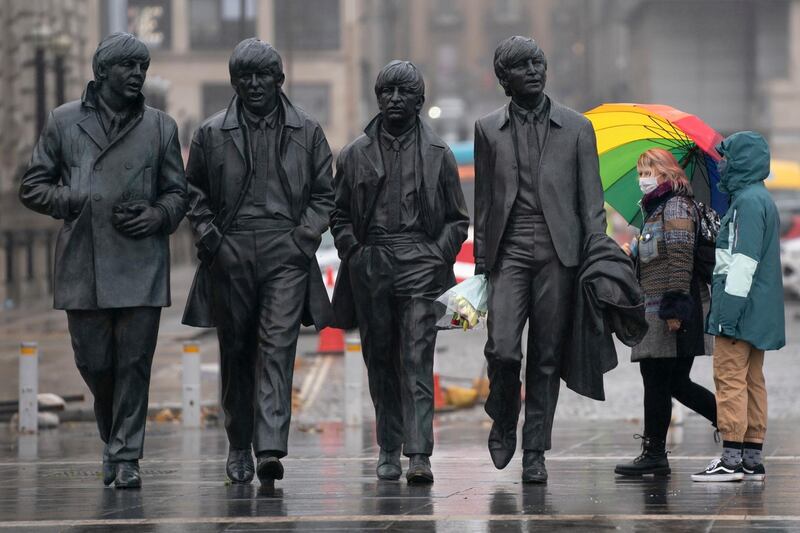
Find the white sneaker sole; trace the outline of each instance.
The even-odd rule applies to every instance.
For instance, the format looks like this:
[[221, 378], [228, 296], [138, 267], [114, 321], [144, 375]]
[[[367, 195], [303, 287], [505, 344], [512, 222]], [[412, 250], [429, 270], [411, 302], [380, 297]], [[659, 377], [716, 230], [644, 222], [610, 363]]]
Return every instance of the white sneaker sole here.
[[691, 476], [692, 480], [696, 482], [729, 482], [742, 481], [745, 475], [741, 473], [734, 473], [732, 474], [715, 474], [711, 475], [699, 474], [694, 474]]

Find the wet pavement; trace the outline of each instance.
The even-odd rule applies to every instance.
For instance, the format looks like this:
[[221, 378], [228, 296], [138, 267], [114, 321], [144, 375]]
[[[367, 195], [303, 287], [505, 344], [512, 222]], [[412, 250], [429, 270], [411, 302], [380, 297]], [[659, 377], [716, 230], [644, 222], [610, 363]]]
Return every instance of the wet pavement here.
[[553, 450], [548, 454], [549, 484], [540, 487], [520, 484], [521, 453], [501, 472], [493, 467], [484, 446], [489, 424], [445, 414], [436, 421], [437, 448], [431, 461], [436, 480], [432, 486], [410, 486], [403, 482], [378, 482], [374, 475], [376, 451], [372, 429], [344, 428], [339, 423], [324, 423], [307, 430], [293, 429], [290, 440], [290, 456], [285, 460], [286, 478], [271, 487], [227, 485], [223, 469], [227, 448], [224, 432], [216, 427], [188, 431], [175, 424], [149, 424], [143, 465], [143, 489], [125, 491], [102, 487], [99, 469], [100, 445], [91, 424], [69, 424], [33, 436], [20, 436], [0, 425], [0, 531], [42, 532], [79, 531], [211, 532], [224, 531], [473, 531], [490, 532], [619, 530], [624, 531], [800, 531], [800, 425], [790, 420], [772, 421], [765, 447], [767, 482], [697, 484], [688, 477], [719, 451], [708, 426], [693, 419], [671, 431], [670, 460], [674, 474], [668, 479], [620, 479], [612, 474], [615, 463], [632, 458], [638, 450], [631, 435], [639, 430], [636, 423], [620, 421], [593, 422], [556, 419]]

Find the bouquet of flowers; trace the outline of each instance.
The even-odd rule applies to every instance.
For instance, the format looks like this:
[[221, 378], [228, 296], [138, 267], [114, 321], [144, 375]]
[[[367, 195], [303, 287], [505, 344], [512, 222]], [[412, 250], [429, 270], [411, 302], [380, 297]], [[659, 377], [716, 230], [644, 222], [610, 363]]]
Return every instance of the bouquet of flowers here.
[[471, 329], [480, 329], [484, 327], [487, 313], [488, 281], [485, 275], [478, 275], [468, 279], [451, 288], [439, 297], [436, 301], [439, 318], [436, 325], [440, 329], [461, 329], [465, 331]]

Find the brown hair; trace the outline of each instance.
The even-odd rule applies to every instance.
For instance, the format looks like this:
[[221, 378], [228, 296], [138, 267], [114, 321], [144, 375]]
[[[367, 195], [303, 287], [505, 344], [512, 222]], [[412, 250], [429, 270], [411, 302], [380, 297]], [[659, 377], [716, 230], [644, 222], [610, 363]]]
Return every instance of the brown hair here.
[[672, 153], [662, 148], [651, 148], [642, 153], [637, 162], [637, 170], [641, 172], [644, 169], [650, 169], [657, 176], [664, 176], [672, 185], [673, 191], [688, 195], [693, 195], [692, 188], [685, 173]]

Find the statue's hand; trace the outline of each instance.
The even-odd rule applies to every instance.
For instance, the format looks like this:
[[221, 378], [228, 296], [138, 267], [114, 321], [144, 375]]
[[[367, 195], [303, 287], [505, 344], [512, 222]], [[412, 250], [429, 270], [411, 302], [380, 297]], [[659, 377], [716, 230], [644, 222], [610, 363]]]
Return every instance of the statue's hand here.
[[139, 239], [155, 234], [161, 229], [164, 223], [164, 215], [162, 211], [155, 207], [149, 206], [144, 209], [136, 216], [128, 220], [121, 222], [115, 227], [124, 234], [132, 238]]
[[199, 261], [209, 266], [213, 261], [215, 254], [200, 242], [196, 242], [195, 246], [197, 249], [197, 257]]

